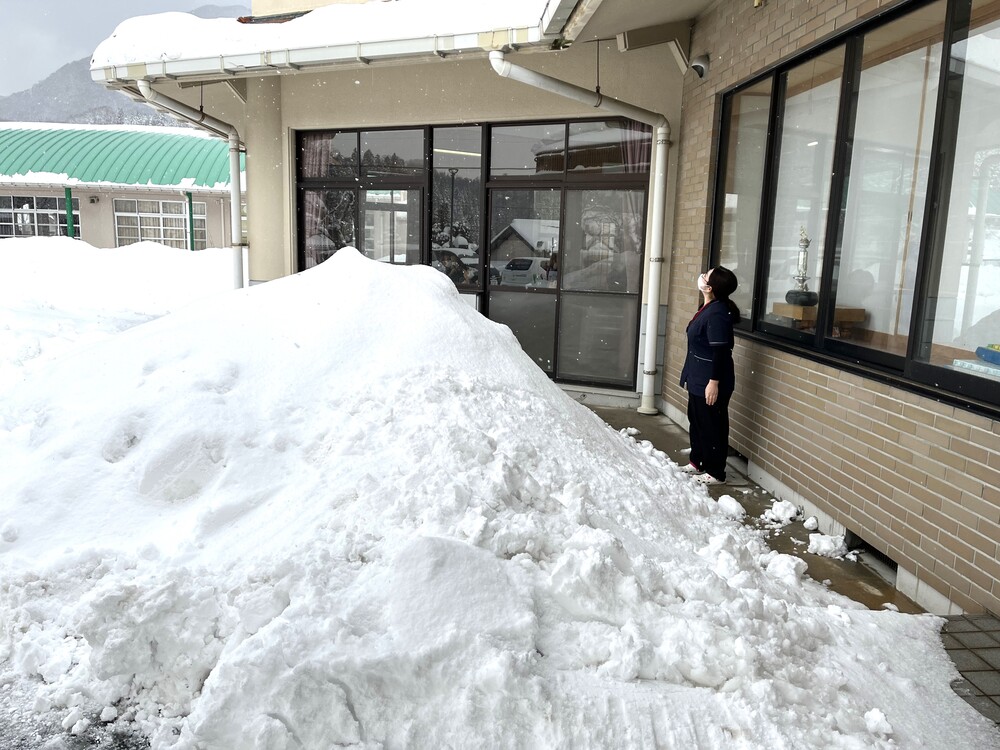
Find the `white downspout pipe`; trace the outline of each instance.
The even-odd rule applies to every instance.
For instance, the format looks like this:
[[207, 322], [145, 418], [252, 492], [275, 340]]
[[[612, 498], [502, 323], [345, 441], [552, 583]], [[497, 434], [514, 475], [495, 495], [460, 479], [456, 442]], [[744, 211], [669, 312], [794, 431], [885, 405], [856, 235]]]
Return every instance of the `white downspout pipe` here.
[[494, 50], [489, 53], [490, 63], [499, 76], [507, 78], [581, 102], [585, 104], [648, 124], [655, 129], [654, 164], [650, 202], [652, 208], [648, 270], [646, 334], [643, 362], [643, 376], [639, 414], [654, 414], [658, 412], [655, 405], [656, 348], [658, 327], [661, 274], [663, 262], [663, 239], [667, 175], [667, 159], [670, 143], [670, 125], [664, 115], [632, 105], [570, 83], [509, 63], [502, 51]]
[[154, 91], [148, 81], [140, 79], [135, 82], [138, 90], [147, 101], [182, 117], [218, 135], [227, 137], [229, 144], [230, 174], [230, 209], [231, 245], [233, 257], [233, 278], [234, 288], [242, 288], [244, 278], [241, 215], [241, 182], [238, 132], [235, 127], [190, 106]]

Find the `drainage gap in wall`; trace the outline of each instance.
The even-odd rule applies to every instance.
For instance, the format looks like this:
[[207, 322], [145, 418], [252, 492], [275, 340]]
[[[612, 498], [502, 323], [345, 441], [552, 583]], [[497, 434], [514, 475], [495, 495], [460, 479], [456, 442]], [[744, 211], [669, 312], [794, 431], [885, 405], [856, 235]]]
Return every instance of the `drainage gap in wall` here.
[[888, 556], [870, 545], [859, 536], [848, 530], [845, 534], [845, 542], [848, 549], [857, 552], [860, 561], [866, 565], [887, 582], [895, 588], [896, 583], [898, 564]]

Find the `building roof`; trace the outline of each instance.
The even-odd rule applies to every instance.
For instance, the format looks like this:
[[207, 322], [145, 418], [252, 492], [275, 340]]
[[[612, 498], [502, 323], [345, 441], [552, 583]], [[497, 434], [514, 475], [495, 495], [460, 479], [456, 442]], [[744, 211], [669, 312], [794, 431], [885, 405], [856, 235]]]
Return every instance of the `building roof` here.
[[0, 123], [0, 183], [115, 185], [174, 188], [195, 191], [227, 191], [230, 182], [228, 142], [206, 136], [200, 131], [172, 128], [112, 126], [56, 125], [37, 123]]
[[483, 58], [484, 50], [497, 49], [510, 45], [547, 47], [553, 43], [577, 0], [507, 0], [502, 3], [462, 0], [436, 0], [434, 11], [429, 13], [424, 0], [398, 0], [394, 2], [338, 3], [320, 7], [282, 23], [250, 24], [234, 19], [202, 19], [186, 13], [164, 13], [127, 19], [95, 50], [91, 62], [92, 79], [111, 85], [138, 79], [205, 79], [263, 75], [336, 65], [358, 65], [391, 60], [430, 60], [472, 54]]

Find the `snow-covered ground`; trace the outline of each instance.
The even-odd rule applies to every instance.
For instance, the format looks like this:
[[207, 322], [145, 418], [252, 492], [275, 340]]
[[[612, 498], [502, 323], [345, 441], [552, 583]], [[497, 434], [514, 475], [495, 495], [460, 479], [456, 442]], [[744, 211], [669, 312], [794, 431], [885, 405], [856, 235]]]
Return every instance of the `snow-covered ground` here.
[[7, 713], [66, 727], [65, 748], [108, 731], [139, 732], [157, 749], [426, 748], [927, 748], [983, 750], [1000, 746], [997, 729], [949, 689], [957, 673], [939, 642], [940, 618], [865, 609], [807, 579], [802, 560], [769, 551], [759, 533], [740, 525], [735, 501], [715, 502], [655, 449], [609, 427], [554, 386], [524, 355], [507, 329], [488, 322], [459, 299], [452, 282], [432, 268], [384, 266], [347, 249], [305, 273], [244, 290], [228, 292], [228, 251], [105, 250], [54, 240], [0, 240], [0, 617], [3, 629], [0, 666]]

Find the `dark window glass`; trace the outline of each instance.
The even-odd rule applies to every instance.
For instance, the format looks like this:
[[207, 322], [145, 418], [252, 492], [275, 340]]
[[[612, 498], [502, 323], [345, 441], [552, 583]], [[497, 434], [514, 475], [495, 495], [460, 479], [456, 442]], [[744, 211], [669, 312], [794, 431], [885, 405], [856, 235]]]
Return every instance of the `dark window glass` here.
[[761, 204], [772, 84], [770, 77], [732, 96], [729, 105], [728, 136], [723, 164], [721, 220], [716, 242], [719, 264], [732, 270], [742, 282], [732, 298], [747, 318], [752, 307], [753, 277], [757, 260]]
[[356, 190], [304, 190], [303, 197], [304, 268], [309, 268], [325, 260], [338, 250], [346, 246], [356, 246]]
[[916, 270], [925, 202], [942, 51], [945, 4], [942, 0], [864, 35], [862, 68], [858, 86], [850, 168], [833, 276], [837, 280], [834, 318], [827, 335], [900, 357], [906, 356]]
[[482, 258], [479, 244], [481, 235], [482, 143], [482, 129], [478, 127], [436, 128], [433, 133], [433, 158], [432, 211], [430, 233], [433, 266], [446, 274], [459, 285], [480, 285]]
[[565, 169], [565, 149], [566, 125], [562, 123], [493, 127], [491, 135], [491, 157], [490, 172], [492, 176], [533, 176], [562, 174]]
[[933, 316], [923, 333], [920, 360], [980, 379], [994, 395], [1000, 387], [1000, 365], [990, 347], [1000, 344], [1000, 156], [1000, 30], [1000, 12], [993, 3], [978, 0], [972, 4], [972, 22], [967, 38], [960, 38], [953, 43], [949, 105], [957, 109], [958, 124], [953, 151], [953, 169], [944, 207], [945, 236], [934, 262], [935, 283], [931, 286], [929, 303]]
[[571, 380], [602, 382], [630, 386], [635, 382], [637, 360], [635, 346], [637, 338], [638, 300], [636, 296], [579, 294], [563, 293], [560, 299], [558, 377]]
[[0, 209], [8, 209], [8, 210], [12, 208], [12, 198], [9, 196], [0, 196]]
[[308, 132], [300, 134], [300, 175], [305, 178], [356, 177], [359, 173], [358, 133], [354, 132], [323, 131], [314, 133]]
[[[515, 190], [493, 190], [490, 235], [490, 283], [511, 286], [555, 287], [558, 273], [558, 259], [560, 190], [513, 189]], [[514, 266], [508, 267], [511, 260], [520, 259]]]
[[587, 172], [612, 173], [635, 173], [648, 172], [652, 145], [651, 127], [641, 123], [613, 121], [569, 123], [569, 162], [568, 171], [572, 173]]
[[420, 262], [420, 226], [421, 206], [419, 190], [362, 190], [364, 238], [363, 252], [368, 257], [384, 262], [399, 264], [416, 264]]
[[401, 130], [399, 131], [369, 131], [361, 133], [361, 167], [363, 175], [374, 177], [393, 175], [413, 175], [424, 171], [424, 130]]
[[552, 374], [555, 343], [555, 314], [557, 297], [553, 294], [532, 294], [521, 292], [494, 291], [490, 296], [490, 319], [508, 326], [517, 339], [525, 353], [545, 372]]
[[569, 190], [566, 195], [566, 220], [561, 269], [562, 273], [561, 283], [562, 289], [586, 291], [608, 291], [638, 293], [641, 288], [641, 277], [644, 223], [645, 192], [638, 190]]

